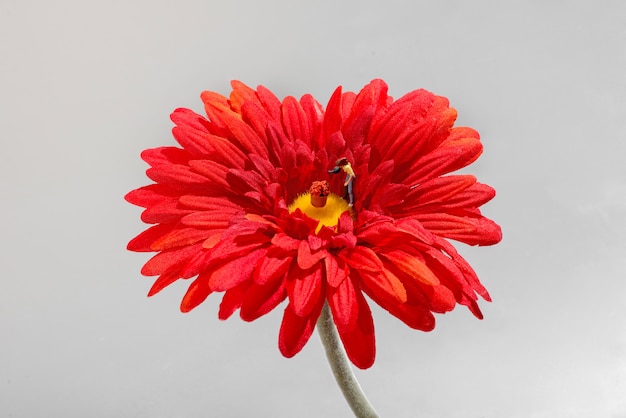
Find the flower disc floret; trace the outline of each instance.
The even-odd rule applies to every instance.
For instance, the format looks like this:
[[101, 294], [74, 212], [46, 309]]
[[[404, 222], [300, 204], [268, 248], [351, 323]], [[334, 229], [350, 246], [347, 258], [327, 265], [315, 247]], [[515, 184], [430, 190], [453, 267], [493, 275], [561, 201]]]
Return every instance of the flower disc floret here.
[[350, 207], [347, 201], [336, 194], [332, 193], [327, 196], [327, 200], [325, 206], [319, 207], [314, 206], [311, 202], [311, 194], [307, 192], [300, 195], [289, 205], [288, 209], [290, 213], [299, 210], [309, 217], [319, 221], [315, 232], [318, 233], [322, 227], [335, 227], [338, 223], [339, 219], [343, 213], [350, 213]]

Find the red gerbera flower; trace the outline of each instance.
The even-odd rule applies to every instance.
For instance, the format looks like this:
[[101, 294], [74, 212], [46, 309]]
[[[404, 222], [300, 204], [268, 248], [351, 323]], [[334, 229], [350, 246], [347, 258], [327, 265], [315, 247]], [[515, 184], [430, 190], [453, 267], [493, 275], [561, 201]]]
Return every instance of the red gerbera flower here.
[[365, 295], [411, 327], [428, 332], [436, 326], [433, 314], [451, 311], [457, 303], [467, 306], [476, 317], [482, 318], [476, 296], [491, 300], [471, 267], [446, 239], [452, 239], [472, 245], [490, 245], [501, 241], [500, 227], [480, 214], [478, 207], [493, 198], [495, 191], [470, 175], [446, 175], [475, 161], [483, 150], [476, 131], [468, 127], [452, 127], [457, 114], [446, 98], [419, 89], [393, 101], [383, 80], [374, 80], [357, 94], [337, 88], [325, 109], [310, 95], [281, 101], [262, 85], [255, 90], [235, 80], [230, 98], [208, 91], [201, 94], [208, 118], [183, 108], [172, 112], [173, 134], [181, 147], [162, 147], [144, 151], [141, 156], [150, 166], [146, 175], [156, 183], [133, 191], [125, 197], [131, 203], [146, 208], [140, 218], [152, 226], [128, 243], [129, 251], [158, 252], [142, 268], [141, 274], [158, 277], [149, 292], [150, 297], [178, 279], [193, 279], [180, 305], [183, 312], [190, 311], [214, 292], [224, 292], [218, 317], [225, 320], [238, 309], [243, 320], [251, 321], [267, 313], [287, 299], [279, 336], [279, 349], [288, 358], [299, 352], [310, 337], [323, 306], [327, 302], [350, 360], [361, 369], [371, 367], [376, 353], [373, 320]]

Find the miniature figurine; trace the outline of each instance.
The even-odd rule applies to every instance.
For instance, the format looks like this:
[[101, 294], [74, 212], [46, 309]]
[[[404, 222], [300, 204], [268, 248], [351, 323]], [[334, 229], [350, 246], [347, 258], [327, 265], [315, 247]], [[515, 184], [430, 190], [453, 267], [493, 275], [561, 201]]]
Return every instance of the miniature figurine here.
[[346, 177], [343, 185], [347, 188], [346, 193], [349, 199], [348, 202], [349, 206], [353, 206], [354, 202], [353, 185], [354, 180], [356, 176], [351, 166], [350, 162], [344, 157], [343, 157], [335, 161], [335, 166], [332, 170], [328, 170], [328, 174], [334, 174], [338, 173], [342, 170], [346, 173]]

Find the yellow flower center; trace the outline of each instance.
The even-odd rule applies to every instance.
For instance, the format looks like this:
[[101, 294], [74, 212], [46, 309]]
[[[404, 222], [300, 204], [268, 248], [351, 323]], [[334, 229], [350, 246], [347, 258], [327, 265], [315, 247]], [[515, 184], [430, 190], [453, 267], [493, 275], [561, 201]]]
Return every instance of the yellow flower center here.
[[351, 210], [351, 208], [346, 201], [339, 196], [331, 192], [327, 197], [325, 205], [318, 207], [314, 206], [311, 201], [311, 195], [309, 191], [298, 196], [288, 207], [289, 212], [291, 213], [298, 209], [308, 216], [319, 221], [318, 225], [316, 229], [317, 234], [323, 226], [332, 227], [336, 226], [341, 215], [345, 212]]

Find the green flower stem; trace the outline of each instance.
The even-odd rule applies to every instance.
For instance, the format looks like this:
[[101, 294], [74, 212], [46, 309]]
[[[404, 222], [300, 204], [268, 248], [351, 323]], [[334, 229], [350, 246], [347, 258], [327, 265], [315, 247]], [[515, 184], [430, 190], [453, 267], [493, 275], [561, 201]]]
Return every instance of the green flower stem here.
[[326, 355], [335, 378], [344, 396], [356, 417], [361, 418], [378, 418], [377, 414], [365, 395], [356, 378], [352, 370], [344, 348], [332, 319], [332, 315], [329, 307], [326, 302], [317, 323], [317, 328], [326, 352]]

